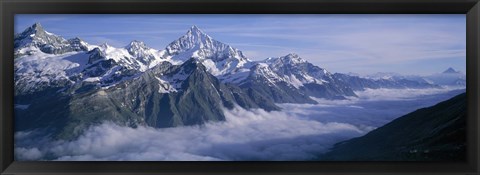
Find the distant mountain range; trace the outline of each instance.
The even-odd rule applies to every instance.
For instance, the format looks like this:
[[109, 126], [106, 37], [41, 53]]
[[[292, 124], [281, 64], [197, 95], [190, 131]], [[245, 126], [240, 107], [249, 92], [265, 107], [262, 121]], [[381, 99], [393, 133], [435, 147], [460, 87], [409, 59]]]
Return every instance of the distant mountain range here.
[[330, 99], [343, 99], [356, 96], [355, 91], [371, 88], [439, 88], [445, 85], [454, 85], [465, 86], [465, 75], [452, 69], [429, 77], [405, 77], [379, 78], [363, 77], [347, 74], [333, 73], [312, 64], [293, 53], [277, 58], [269, 58], [259, 61], [252, 61], [239, 50], [212, 38], [197, 27], [192, 26], [187, 33], [171, 43], [163, 50], [157, 50], [149, 47], [141, 41], [133, 41], [123, 48], [115, 48], [107, 44], [91, 45], [79, 38], [67, 39], [46, 31], [38, 22], [15, 36], [15, 91], [16, 117], [20, 122], [15, 122], [18, 131], [39, 128], [53, 129], [59, 138], [71, 138], [79, 134], [87, 126], [107, 120], [123, 125], [131, 126], [146, 125], [156, 127], [169, 127], [202, 124], [208, 121], [224, 121], [223, 108], [231, 109], [236, 105], [246, 108], [261, 108], [268, 111], [281, 109], [274, 103], [317, 103], [311, 97]]

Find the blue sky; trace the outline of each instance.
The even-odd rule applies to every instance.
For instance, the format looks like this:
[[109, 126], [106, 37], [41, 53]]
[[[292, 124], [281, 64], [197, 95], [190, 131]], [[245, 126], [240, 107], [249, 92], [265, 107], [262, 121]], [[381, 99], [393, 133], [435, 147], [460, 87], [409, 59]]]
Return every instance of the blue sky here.
[[54, 15], [24, 14], [15, 16], [15, 32], [19, 33], [35, 22], [40, 22], [47, 31], [68, 38], [79, 37], [91, 44], [100, 44], [104, 42], [116, 47], [123, 47], [133, 40], [139, 40], [156, 49], [164, 49], [169, 43], [183, 35], [192, 25], [196, 25], [213, 38], [242, 50], [247, 57], [253, 60], [260, 60], [269, 57], [277, 57], [292, 53], [296, 53], [301, 57], [316, 65], [327, 69], [332, 72], [353, 72], [363, 74], [379, 72], [396, 72], [404, 74], [429, 74], [443, 71], [449, 67], [465, 72], [466, 62], [466, 19], [464, 14], [449, 15], [321, 15], [191, 15], [93, 15]]

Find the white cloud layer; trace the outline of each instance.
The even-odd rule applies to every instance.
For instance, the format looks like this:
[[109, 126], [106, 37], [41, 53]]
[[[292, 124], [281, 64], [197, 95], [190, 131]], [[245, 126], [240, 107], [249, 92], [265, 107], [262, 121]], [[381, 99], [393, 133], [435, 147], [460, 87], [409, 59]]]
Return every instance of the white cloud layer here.
[[82, 136], [72, 141], [52, 141], [38, 131], [20, 132], [15, 133], [15, 160], [140, 160], [144, 161], [155, 160], [309, 160], [326, 151], [334, 144], [340, 141], [359, 136], [390, 121], [395, 118], [422, 107], [429, 106], [452, 97], [462, 91], [434, 90], [393, 90], [381, 89], [363, 91], [357, 99], [331, 101], [318, 99], [318, 105], [281, 104], [283, 111], [267, 112], [260, 109], [246, 110], [238, 107], [232, 110], [225, 110], [226, 122], [209, 123], [201, 126], [194, 126], [158, 129], [147, 127], [129, 128], [107, 123], [89, 128]]

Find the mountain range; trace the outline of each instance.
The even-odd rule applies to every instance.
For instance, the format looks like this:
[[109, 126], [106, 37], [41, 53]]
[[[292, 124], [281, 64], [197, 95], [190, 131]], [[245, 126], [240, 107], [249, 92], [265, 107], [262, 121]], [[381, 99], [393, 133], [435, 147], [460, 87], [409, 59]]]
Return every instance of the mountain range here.
[[[236, 105], [247, 109], [260, 108], [268, 111], [281, 110], [275, 103], [317, 103], [312, 97], [328, 99], [344, 99], [356, 96], [355, 91], [371, 88], [440, 88], [445, 85], [465, 85], [465, 77], [453, 69], [431, 77], [415, 77], [373, 78], [330, 72], [307, 61], [294, 53], [279, 57], [273, 57], [258, 61], [252, 61], [239, 50], [214, 39], [194, 25], [185, 34], [169, 44], [162, 50], [156, 50], [139, 41], [133, 41], [123, 48], [113, 47], [105, 43], [101, 45], [91, 45], [79, 38], [67, 39], [46, 31], [38, 22], [20, 33], [15, 35], [14, 43], [15, 51], [15, 89], [16, 119], [23, 122], [16, 122], [16, 131], [40, 128], [52, 130], [58, 138], [70, 139], [78, 135], [88, 126], [108, 120], [121, 125], [133, 126], [144, 125], [155, 127], [170, 127], [202, 124], [209, 121], [224, 121], [223, 108], [231, 109]], [[453, 80], [445, 81], [445, 75]]]

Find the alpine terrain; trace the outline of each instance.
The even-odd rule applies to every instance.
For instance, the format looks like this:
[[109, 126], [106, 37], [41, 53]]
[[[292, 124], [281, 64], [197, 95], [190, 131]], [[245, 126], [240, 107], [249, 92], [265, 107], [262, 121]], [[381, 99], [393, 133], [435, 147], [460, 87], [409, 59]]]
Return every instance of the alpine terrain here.
[[[117, 48], [106, 44], [92, 45], [79, 38], [66, 39], [55, 34], [47, 32], [38, 22], [15, 36], [14, 42], [15, 52], [15, 114], [16, 120], [15, 125], [16, 131], [24, 131], [39, 129], [50, 131], [55, 138], [72, 139], [79, 135], [89, 126], [107, 121], [120, 125], [133, 127], [146, 126], [161, 128], [191, 125], [200, 125], [208, 122], [225, 121], [224, 110], [238, 106], [247, 109], [263, 109], [267, 111], [281, 110], [277, 103], [302, 103], [316, 104], [315, 97], [329, 100], [356, 97], [355, 91], [380, 88], [440, 88], [445, 85], [466, 83], [458, 71], [450, 70], [438, 75], [417, 79], [405, 77], [378, 79], [331, 72], [313, 64], [294, 53], [279, 57], [273, 57], [258, 61], [252, 61], [238, 49], [214, 39], [194, 25], [184, 34], [161, 50], [157, 50], [140, 41], [134, 40], [125, 47]], [[444, 76], [453, 77], [451, 81], [442, 81]]]

